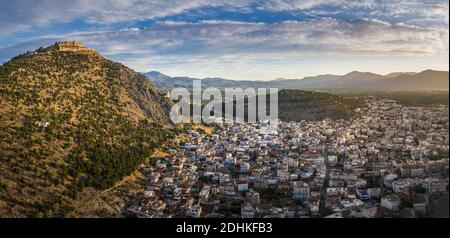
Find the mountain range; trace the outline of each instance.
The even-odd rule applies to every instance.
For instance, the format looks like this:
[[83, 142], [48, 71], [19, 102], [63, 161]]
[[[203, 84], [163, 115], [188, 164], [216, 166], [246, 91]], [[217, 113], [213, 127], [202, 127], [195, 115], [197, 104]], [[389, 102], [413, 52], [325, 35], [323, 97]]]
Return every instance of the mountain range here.
[[[382, 75], [366, 72], [353, 71], [345, 75], [334, 75], [330, 74], [301, 78], [303, 79], [285, 79], [281, 78], [269, 81], [255, 81], [233, 80], [218, 78], [201, 78], [203, 87], [220, 87], [218, 88], [233, 87], [276, 88], [285, 89], [364, 89], [387, 90], [403, 90], [407, 91], [412, 90], [428, 90], [449, 91], [449, 71], [444, 71], [426, 70], [418, 73], [406, 72], [398, 72]], [[192, 81], [200, 79], [187, 77], [172, 77], [155, 71], [143, 73], [150, 78], [158, 88], [167, 89], [177, 87], [192, 87]]]

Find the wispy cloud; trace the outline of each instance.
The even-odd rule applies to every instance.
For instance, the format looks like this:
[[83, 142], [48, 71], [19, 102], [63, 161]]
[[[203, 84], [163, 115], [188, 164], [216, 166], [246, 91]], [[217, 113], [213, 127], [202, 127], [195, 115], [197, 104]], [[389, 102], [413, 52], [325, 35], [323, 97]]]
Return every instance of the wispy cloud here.
[[[228, 69], [250, 71], [255, 68], [262, 67], [279, 62], [286, 65], [284, 71], [290, 71], [294, 61], [307, 57], [447, 57], [449, 48], [448, 25], [448, 2], [440, 0], [408, 1], [395, 0], [391, 1], [379, 0], [346, 1], [338, 0], [274, 0], [260, 1], [185, 0], [162, 1], [127, 0], [101, 0], [97, 1], [79, 0], [72, 1], [40, 0], [33, 1], [19, 0], [0, 2], [0, 42], [9, 42], [0, 49], [0, 61], [4, 61], [19, 53], [61, 40], [78, 40], [99, 50], [102, 54], [122, 62], [140, 71], [159, 69], [182, 72], [182, 67], [195, 70], [209, 70], [209, 73], [222, 72]], [[260, 14], [282, 12], [284, 17], [267, 22], [261, 20]], [[196, 19], [196, 14], [199, 10], [214, 11], [211, 18], [205, 17], [204, 13]], [[69, 28], [62, 31], [51, 26], [63, 23], [68, 24]], [[179, 15], [189, 13], [189, 17], [180, 21]], [[80, 28], [78, 22], [89, 25], [88, 29]], [[254, 21], [247, 15], [258, 17]], [[108, 25], [115, 25], [112, 31]], [[238, 18], [244, 13], [245, 17]]]
[[13, 1], [2, 1], [0, 4], [0, 32], [6, 33], [24, 30], [29, 30], [33, 27], [42, 27], [57, 23], [66, 23], [75, 20], [79, 20], [91, 24], [106, 24], [145, 20], [159, 18], [181, 13], [188, 10], [204, 7], [220, 7], [237, 10], [246, 8], [250, 5], [250, 1], [226, 0], [181, 0], [161, 1], [157, 0], [153, 1], [143, 0], [73, 0], [69, 1], [51, 0], [17, 0]]
[[443, 21], [448, 23], [448, 1], [442, 0], [413, 0], [409, 1], [397, 0], [350, 0], [346, 1], [340, 0], [270, 0], [262, 1], [240, 0], [172, 0], [168, 1], [150, 0], [98, 0], [94, 1], [84, 0], [61, 1], [57, 0], [16, 0], [14, 1], [1, 1], [0, 6], [0, 30], [3, 34], [23, 30], [29, 30], [35, 27], [43, 27], [58, 23], [65, 23], [77, 20], [90, 24], [106, 24], [147, 20], [176, 15], [193, 9], [210, 8], [214, 7], [229, 11], [256, 11], [287, 12], [304, 11], [311, 14], [318, 13], [322, 15], [338, 13], [356, 16], [369, 15], [384, 18], [398, 18], [413, 23], [421, 20], [428, 21]]

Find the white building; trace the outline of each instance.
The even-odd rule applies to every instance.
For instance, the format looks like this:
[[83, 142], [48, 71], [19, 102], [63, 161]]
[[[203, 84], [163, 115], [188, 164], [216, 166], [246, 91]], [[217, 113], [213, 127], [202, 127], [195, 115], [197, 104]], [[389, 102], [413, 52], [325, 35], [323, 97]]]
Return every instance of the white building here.
[[239, 181], [238, 184], [238, 191], [241, 192], [248, 191], [248, 182], [244, 181]]
[[201, 214], [202, 209], [200, 205], [196, 204], [197, 205], [194, 205], [190, 207], [189, 208], [186, 214], [187, 217], [190, 218], [199, 218]]
[[241, 206], [241, 218], [254, 218], [255, 215], [254, 210], [251, 204], [250, 203], [246, 203]]
[[399, 198], [395, 195], [390, 195], [383, 197], [381, 200], [381, 207], [388, 208], [386, 209], [395, 210], [393, 211], [399, 210], [400, 206], [400, 202]]
[[240, 172], [243, 173], [248, 173], [250, 168], [250, 164], [246, 162], [242, 162], [240, 165]]
[[199, 194], [199, 199], [202, 200], [207, 200], [209, 197], [211, 189], [211, 186], [207, 185], [205, 185], [202, 189]]
[[293, 191], [293, 198], [296, 199], [302, 200], [306, 200], [309, 198], [310, 194], [310, 189], [307, 183], [299, 182], [294, 182]]
[[246, 193], [246, 200], [252, 204], [253, 205], [259, 205], [260, 203], [260, 194], [257, 192], [253, 190], [250, 190], [250, 191]]
[[405, 192], [409, 192], [408, 191], [410, 187], [410, 184], [408, 180], [397, 180], [392, 183], [392, 188], [395, 193]]

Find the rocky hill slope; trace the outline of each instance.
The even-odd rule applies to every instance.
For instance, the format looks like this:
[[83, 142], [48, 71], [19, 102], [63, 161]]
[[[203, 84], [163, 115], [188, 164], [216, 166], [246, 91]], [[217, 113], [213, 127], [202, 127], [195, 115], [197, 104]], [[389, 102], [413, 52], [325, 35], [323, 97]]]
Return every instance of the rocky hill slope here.
[[47, 48], [41, 48], [14, 58], [0, 67], [0, 217], [47, 217], [64, 216], [74, 209], [74, 201], [84, 189], [96, 189], [100, 190], [110, 187], [119, 180], [135, 171], [150, 153], [172, 135], [168, 114], [171, 102], [161, 95], [147, 78], [120, 64], [106, 59], [93, 50], [87, 48], [76, 42], [61, 42]]

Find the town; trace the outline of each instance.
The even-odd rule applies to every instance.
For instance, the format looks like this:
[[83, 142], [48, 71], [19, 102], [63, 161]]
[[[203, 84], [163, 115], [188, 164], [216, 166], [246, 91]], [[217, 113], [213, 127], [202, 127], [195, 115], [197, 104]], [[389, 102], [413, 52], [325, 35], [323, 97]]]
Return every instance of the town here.
[[170, 150], [169, 155], [158, 160], [148, 173], [148, 183], [144, 191], [133, 200], [126, 213], [143, 218], [355, 218], [448, 216], [449, 150], [449, 106], [440, 105], [425, 107], [405, 107], [392, 100], [367, 98], [367, 107], [358, 109], [359, 116], [353, 119], [289, 122], [279, 122], [276, 131], [266, 131], [264, 123], [242, 123], [217, 125], [217, 129], [210, 133], [191, 129], [186, 140], [177, 150]]

